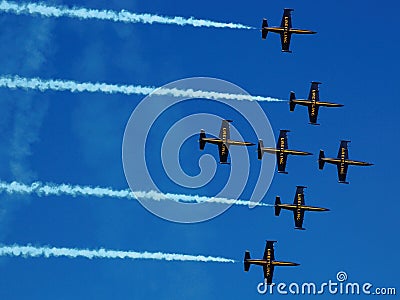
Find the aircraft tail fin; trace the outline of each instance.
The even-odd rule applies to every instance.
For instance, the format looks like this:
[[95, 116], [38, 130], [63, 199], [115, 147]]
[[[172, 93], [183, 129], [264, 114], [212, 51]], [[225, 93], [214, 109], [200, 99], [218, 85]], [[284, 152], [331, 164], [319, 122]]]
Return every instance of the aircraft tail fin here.
[[263, 153], [262, 148], [264, 147], [263, 142], [262, 140], [259, 140], [258, 145], [258, 159], [261, 160], [263, 156]]
[[275, 205], [275, 216], [279, 216], [281, 211], [281, 207], [279, 205], [281, 204], [280, 197], [281, 196], [276, 196]]
[[322, 150], [320, 150], [318, 162], [319, 164], [319, 168], [321, 171], [324, 167], [325, 161], [322, 159], [325, 158], [324, 151]]
[[250, 253], [249, 251], [245, 251], [244, 262], [244, 270], [245, 272], [249, 271], [250, 265], [250, 264], [247, 260], [251, 259], [250, 258]]
[[290, 110], [291, 112], [294, 111], [296, 103], [292, 100], [295, 100], [296, 98], [295, 94], [294, 92], [290, 92], [290, 100], [289, 104], [290, 106]]
[[204, 130], [202, 129], [200, 132], [200, 136], [199, 140], [200, 146], [200, 150], [204, 150], [204, 149], [206, 142], [204, 139], [206, 138], [206, 135]]
[[269, 27], [268, 26], [268, 24], [267, 19], [263, 19], [262, 24], [262, 30], [261, 28], [262, 35], [262, 39], [266, 39], [268, 32], [269, 31], [263, 28]]

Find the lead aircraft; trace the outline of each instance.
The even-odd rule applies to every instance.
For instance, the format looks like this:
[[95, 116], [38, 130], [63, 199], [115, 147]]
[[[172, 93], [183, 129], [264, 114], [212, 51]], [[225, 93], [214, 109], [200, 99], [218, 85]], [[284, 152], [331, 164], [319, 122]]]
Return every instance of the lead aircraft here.
[[325, 163], [328, 163], [337, 165], [337, 169], [339, 181], [339, 183], [343, 183], [347, 184], [350, 183], [346, 181], [346, 178], [349, 165], [362, 166], [370, 166], [374, 164], [366, 162], [361, 161], [349, 160], [348, 157], [348, 143], [351, 141], [341, 140], [340, 145], [338, 153], [337, 158], [326, 158], [323, 150], [320, 150], [319, 158], [318, 163], [319, 161], [319, 169], [322, 170]]

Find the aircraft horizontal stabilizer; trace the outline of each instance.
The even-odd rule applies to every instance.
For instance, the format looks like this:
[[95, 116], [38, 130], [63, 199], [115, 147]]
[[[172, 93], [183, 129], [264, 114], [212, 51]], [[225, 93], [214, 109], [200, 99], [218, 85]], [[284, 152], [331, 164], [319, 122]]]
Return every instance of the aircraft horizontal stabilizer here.
[[247, 260], [251, 259], [250, 258], [250, 253], [249, 251], [245, 251], [244, 262], [244, 270], [245, 272], [249, 271], [250, 265], [250, 264]]
[[263, 156], [263, 152], [262, 148], [264, 147], [263, 142], [262, 140], [259, 140], [258, 145], [258, 159], [261, 160]]
[[293, 112], [295, 108], [296, 103], [292, 100], [296, 100], [296, 97], [294, 92], [290, 92], [290, 99], [289, 103], [290, 107], [290, 111]]
[[278, 196], [276, 196], [275, 205], [275, 216], [279, 216], [281, 211], [281, 207], [279, 205], [281, 204], [280, 197]]
[[204, 150], [204, 149], [206, 142], [204, 139], [206, 138], [206, 135], [204, 130], [201, 130], [200, 133], [199, 141], [200, 145], [200, 150]]
[[319, 168], [321, 171], [324, 167], [325, 161], [322, 159], [325, 158], [324, 151], [322, 150], [320, 150], [318, 164], [319, 162]]

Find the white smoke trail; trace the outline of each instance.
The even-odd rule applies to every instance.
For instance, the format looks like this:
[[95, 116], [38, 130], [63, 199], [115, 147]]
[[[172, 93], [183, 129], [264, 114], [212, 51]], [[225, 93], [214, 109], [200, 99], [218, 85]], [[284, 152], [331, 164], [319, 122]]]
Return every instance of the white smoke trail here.
[[145, 252], [125, 251], [101, 249], [96, 250], [68, 248], [44, 247], [36, 247], [29, 245], [25, 246], [13, 245], [11, 246], [0, 246], [0, 256], [26, 257], [43, 257], [47, 258], [52, 257], [59, 257], [78, 258], [80, 257], [90, 259], [98, 258], [107, 259], [129, 259], [136, 260], [140, 259], [153, 260], [178, 261], [206, 262], [229, 263], [235, 263], [235, 260], [221, 257], [217, 257], [200, 255], [192, 255], [172, 253], [152, 252]]
[[118, 11], [90, 9], [77, 7], [69, 8], [65, 6], [50, 6], [43, 3], [17, 3], [4, 0], [0, 2], [0, 10], [9, 13], [29, 15], [38, 15], [44, 17], [49, 17], [56, 18], [65, 17], [81, 19], [92, 19], [128, 23], [136, 23], [151, 24], [155, 23], [166, 24], [172, 24], [180, 26], [208, 27], [238, 29], [256, 29], [253, 27], [240, 24], [218, 22], [193, 18], [173, 17], [160, 16], [151, 14], [138, 14], [124, 10]]
[[185, 90], [173, 88], [174, 89], [152, 87], [148, 86], [132, 85], [120, 85], [103, 83], [79, 82], [68, 80], [48, 80], [37, 78], [27, 78], [16, 76], [0, 76], [0, 87], [4, 87], [13, 89], [18, 88], [45, 91], [49, 90], [58, 91], [83, 92], [89, 92], [93, 93], [98, 92], [109, 94], [121, 93], [127, 95], [137, 94], [138, 95], [147, 95], [151, 93], [158, 95], [167, 95], [177, 97], [204, 98], [217, 100], [221, 99], [225, 100], [256, 101], [281, 102], [286, 101], [271, 97], [255, 96], [243, 94], [236, 94], [187, 89]]
[[[35, 194], [39, 196], [57, 196], [66, 195], [74, 197], [81, 196], [107, 197], [114, 198], [136, 200], [136, 196], [142, 199], [147, 199], [157, 201], [170, 201], [192, 203], [200, 203], [231, 204], [245, 206], [256, 204], [250, 201], [224, 198], [209, 197], [196, 195], [190, 195], [166, 193], [161, 193], [157, 191], [136, 191], [133, 193], [130, 189], [120, 190], [114, 190], [110, 188], [83, 186], [64, 184], [44, 184], [40, 182], [35, 182], [30, 185], [23, 184], [15, 181], [10, 183], [0, 181], [0, 192], [4, 192], [10, 194]], [[257, 203], [256, 206], [273, 207], [274, 205], [262, 203]]]

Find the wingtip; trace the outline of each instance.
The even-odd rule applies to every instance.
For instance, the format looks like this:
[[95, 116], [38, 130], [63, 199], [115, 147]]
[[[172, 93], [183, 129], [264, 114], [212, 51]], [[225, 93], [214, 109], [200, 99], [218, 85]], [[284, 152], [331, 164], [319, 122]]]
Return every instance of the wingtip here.
[[303, 230], [307, 230], [303, 227], [295, 227], [295, 229], [305, 231]]

